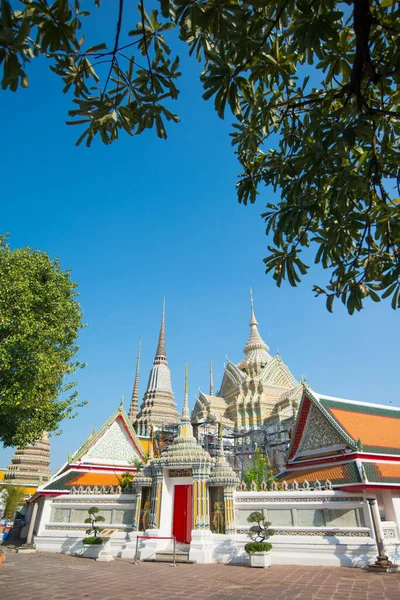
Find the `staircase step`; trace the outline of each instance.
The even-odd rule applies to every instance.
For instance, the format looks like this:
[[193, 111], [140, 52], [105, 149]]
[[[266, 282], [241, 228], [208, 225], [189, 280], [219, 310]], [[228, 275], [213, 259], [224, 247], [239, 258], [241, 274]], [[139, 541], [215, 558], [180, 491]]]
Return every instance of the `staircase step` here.
[[[155, 557], [144, 559], [144, 562], [162, 562], [173, 563], [173, 551], [162, 551], [156, 553]], [[177, 563], [194, 564], [196, 561], [189, 560], [189, 552], [176, 551], [175, 558], [175, 562]]]

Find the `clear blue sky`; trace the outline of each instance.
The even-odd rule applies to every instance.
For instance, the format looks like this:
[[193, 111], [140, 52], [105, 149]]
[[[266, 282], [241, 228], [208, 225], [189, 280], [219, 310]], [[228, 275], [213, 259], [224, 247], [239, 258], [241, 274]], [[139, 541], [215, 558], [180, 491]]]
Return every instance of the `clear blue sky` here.
[[[159, 141], [154, 132], [147, 132], [137, 138], [122, 137], [118, 143], [106, 147], [97, 141], [90, 150], [73, 146], [79, 129], [65, 126], [70, 99], [62, 94], [60, 80], [42, 63], [31, 66], [31, 87], [16, 94], [0, 92], [2, 123], [2, 191], [1, 232], [10, 232], [12, 246], [29, 245], [59, 257], [63, 266], [72, 268], [72, 276], [78, 283], [87, 326], [80, 336], [80, 359], [89, 365], [78, 374], [80, 397], [91, 401], [75, 420], [62, 423], [62, 436], [51, 438], [53, 470], [113, 413], [124, 393], [127, 409], [132, 389], [138, 339], [143, 337], [140, 395], [144, 392], [156, 347], [163, 296], [167, 298], [166, 332], [168, 357], [177, 404], [182, 406], [185, 362], [189, 362], [191, 406], [199, 386], [207, 391], [209, 356], [214, 358], [215, 388], [220, 384], [226, 355], [239, 362], [249, 329], [249, 289], [252, 285], [260, 331], [274, 355], [278, 349], [297, 379], [303, 373], [316, 391], [348, 398], [399, 405], [398, 368], [398, 316], [387, 303], [369, 304], [361, 313], [350, 317], [340, 303], [336, 304], [334, 315], [328, 313], [322, 300], [313, 297], [312, 284], [327, 282], [320, 270], [313, 268], [299, 288], [276, 288], [271, 277], [264, 275], [263, 259], [268, 249], [261, 214], [266, 203], [274, 194], [265, 188], [256, 204], [248, 207], [237, 204], [235, 186], [239, 167], [230, 144], [229, 124], [216, 117], [212, 103], [202, 101], [196, 62], [182, 58], [181, 94], [175, 108], [182, 118], [178, 125], [170, 125], [168, 142]], [[7, 466], [13, 451], [0, 449], [0, 466]]]

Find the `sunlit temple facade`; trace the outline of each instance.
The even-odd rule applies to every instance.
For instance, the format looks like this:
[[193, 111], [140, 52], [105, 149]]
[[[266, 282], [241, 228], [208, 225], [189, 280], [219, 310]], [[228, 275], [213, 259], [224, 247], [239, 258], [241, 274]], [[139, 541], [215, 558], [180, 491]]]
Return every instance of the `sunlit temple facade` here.
[[[344, 400], [318, 394], [304, 382], [297, 381], [279, 355], [272, 356], [258, 329], [254, 306], [251, 299], [250, 332], [242, 359], [237, 363], [227, 360], [219, 391], [215, 393], [211, 367], [209, 394], [200, 391], [191, 415], [188, 400], [188, 370], [186, 366], [182, 414], [178, 413], [167, 359], [164, 304], [157, 348], [143, 398], [139, 401], [140, 345], [131, 401], [126, 413], [122, 403], [98, 431], [93, 433], [48, 482], [40, 486], [29, 502], [28, 522], [23, 531], [29, 548], [33, 541], [37, 550], [92, 556], [84, 541], [88, 507], [95, 506], [99, 508], [107, 532], [104, 547], [97, 547], [98, 560], [129, 559], [172, 561], [173, 543], [178, 542], [181, 561], [205, 563], [216, 562], [246, 564], [249, 559], [245, 549], [250, 529], [248, 518], [252, 511], [263, 511], [274, 530], [272, 561], [277, 564], [292, 564], [366, 567], [374, 562], [380, 568], [400, 563], [400, 409]], [[272, 482], [242, 481], [243, 468], [250, 466], [256, 447], [269, 455], [271, 464], [281, 471]]]

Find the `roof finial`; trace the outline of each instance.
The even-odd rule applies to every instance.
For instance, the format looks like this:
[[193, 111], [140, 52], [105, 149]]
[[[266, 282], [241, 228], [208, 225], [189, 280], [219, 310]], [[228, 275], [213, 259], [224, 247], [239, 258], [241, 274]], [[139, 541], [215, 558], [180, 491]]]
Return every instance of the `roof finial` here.
[[212, 362], [212, 358], [210, 358], [210, 393], [209, 391], [210, 395], [211, 396], [215, 395], [214, 394], [213, 375], [213, 369]]
[[129, 417], [132, 423], [136, 418], [138, 410], [139, 394], [139, 371], [140, 367], [141, 345], [142, 340], [140, 337], [139, 341], [137, 359], [135, 378], [134, 383], [129, 413]]
[[250, 327], [254, 325], [257, 326], [258, 324], [258, 323], [255, 316], [254, 307], [253, 296], [252, 292], [252, 288], [250, 288], [250, 296], [251, 312], [251, 316]]
[[121, 395], [121, 398], [120, 403], [118, 409], [120, 411], [124, 410], [123, 409], [124, 399], [124, 395]]
[[184, 401], [182, 413], [182, 421], [189, 421], [190, 419], [189, 409], [188, 402], [188, 363], [186, 363], [185, 370], [185, 384]]
[[154, 364], [159, 364], [162, 362], [167, 363], [166, 349], [165, 340], [165, 310], [166, 300], [164, 296], [163, 303], [162, 314], [162, 318], [159, 336], [158, 344], [155, 357]]

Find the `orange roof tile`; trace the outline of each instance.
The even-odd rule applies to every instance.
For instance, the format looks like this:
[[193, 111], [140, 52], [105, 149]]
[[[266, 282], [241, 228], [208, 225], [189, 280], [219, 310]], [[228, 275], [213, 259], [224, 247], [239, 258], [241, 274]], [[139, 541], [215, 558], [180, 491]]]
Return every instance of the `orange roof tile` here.
[[82, 473], [77, 475], [76, 477], [65, 484], [69, 487], [76, 486], [119, 486], [119, 477], [121, 476], [114, 473], [90, 472], [88, 473]]
[[355, 463], [345, 463], [347, 464], [318, 467], [288, 471], [281, 474], [278, 478], [280, 482], [286, 481], [289, 485], [296, 481], [301, 485], [306, 479], [311, 485], [317, 479], [322, 485], [326, 480], [330, 480], [332, 484], [349, 483], [357, 483], [361, 482]]
[[400, 422], [399, 418], [374, 414], [363, 413], [330, 406], [328, 410], [350, 437], [357, 441], [359, 437], [363, 445], [363, 449], [368, 450], [370, 446], [373, 452], [375, 448], [400, 449]]
[[400, 483], [400, 463], [378, 463], [364, 462], [363, 460], [363, 466], [368, 482], [389, 483]]

